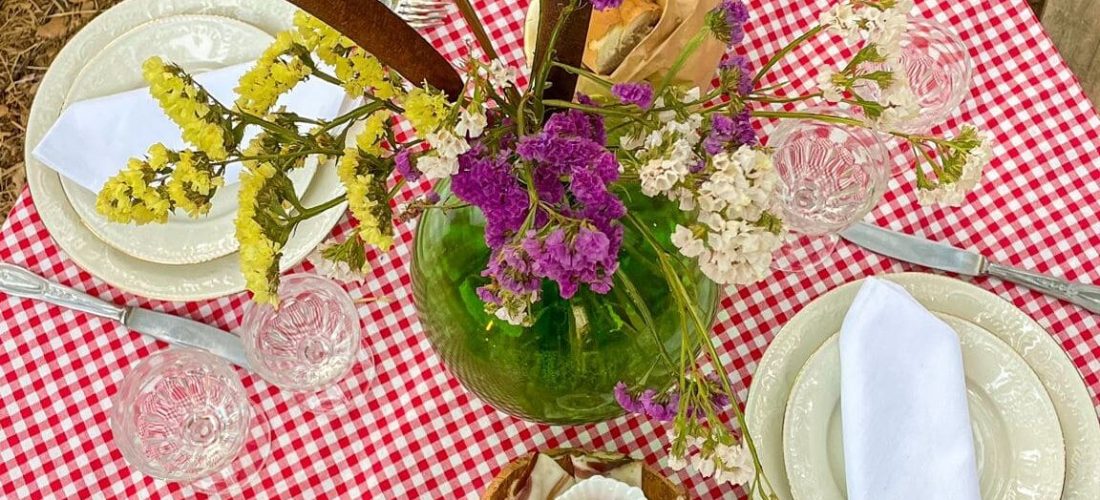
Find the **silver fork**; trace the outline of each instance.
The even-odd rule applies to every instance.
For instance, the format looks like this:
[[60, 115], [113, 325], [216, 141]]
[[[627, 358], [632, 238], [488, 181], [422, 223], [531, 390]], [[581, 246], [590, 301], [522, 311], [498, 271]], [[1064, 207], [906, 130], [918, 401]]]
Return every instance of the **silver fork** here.
[[395, 0], [389, 3], [392, 10], [412, 27], [418, 29], [432, 27], [439, 24], [446, 16], [451, 2], [447, 0]]

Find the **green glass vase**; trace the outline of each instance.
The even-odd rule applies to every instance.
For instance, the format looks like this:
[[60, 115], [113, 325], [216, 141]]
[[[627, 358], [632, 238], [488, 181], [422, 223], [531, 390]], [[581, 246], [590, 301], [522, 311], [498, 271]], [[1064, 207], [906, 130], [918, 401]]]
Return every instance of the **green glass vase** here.
[[[531, 421], [556, 424], [580, 424], [607, 420], [623, 414], [614, 397], [613, 388], [620, 380], [631, 387], [668, 388], [678, 379], [681, 348], [681, 313], [656, 260], [656, 253], [639, 232], [627, 224], [618, 272], [611, 292], [602, 296], [584, 288], [568, 301], [561, 298], [555, 283], [545, 280], [540, 302], [532, 308], [533, 326], [516, 327], [487, 314], [475, 290], [489, 281], [481, 275], [491, 253], [484, 242], [484, 217], [475, 207], [455, 210], [430, 210], [423, 214], [417, 228], [412, 266], [412, 281], [419, 317], [433, 346], [451, 371], [465, 387], [500, 411]], [[651, 234], [667, 249], [673, 249], [668, 236], [685, 215], [673, 204], [633, 193], [623, 198], [630, 212], [646, 223]], [[678, 276], [706, 321], [713, 321], [719, 288], [703, 276], [692, 260], [675, 254], [680, 261]], [[451, 197], [445, 184], [439, 188], [442, 200]], [[689, 346], [694, 357], [699, 346]]]

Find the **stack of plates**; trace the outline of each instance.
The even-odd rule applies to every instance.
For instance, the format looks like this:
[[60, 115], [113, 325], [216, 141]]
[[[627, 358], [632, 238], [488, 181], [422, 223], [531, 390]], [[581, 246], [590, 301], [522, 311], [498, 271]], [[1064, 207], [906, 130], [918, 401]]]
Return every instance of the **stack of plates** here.
[[[884, 277], [905, 287], [917, 300], [957, 331], [962, 345], [982, 498], [1043, 500], [1070, 499], [1093, 500], [1100, 498], [1100, 425], [1088, 390], [1075, 367], [1057, 342], [1026, 314], [991, 293], [962, 282], [937, 275], [909, 273]], [[840, 372], [837, 333], [861, 283], [856, 281], [837, 288], [804, 307], [776, 336], [755, 372], [747, 406], [748, 423], [766, 473], [780, 499], [846, 499], [840, 415]]]
[[[59, 54], [43, 79], [34, 101], [28, 125], [26, 163], [30, 190], [37, 209], [49, 233], [65, 253], [81, 267], [114, 286], [145, 297], [167, 300], [199, 300], [241, 292], [245, 284], [238, 268], [237, 242], [234, 237], [234, 222], [237, 206], [237, 185], [226, 186], [215, 198], [209, 216], [198, 219], [172, 215], [167, 224], [139, 226], [109, 223], [95, 211], [96, 195], [54, 172], [29, 154], [66, 107], [74, 102], [146, 86], [141, 75], [142, 61], [156, 54], [195, 73], [255, 60], [273, 39], [274, 34], [291, 26], [295, 7], [281, 0], [128, 0], [94, 18]], [[324, 239], [345, 212], [341, 206], [300, 224], [284, 249], [283, 269], [296, 265]], [[306, 206], [318, 205], [344, 192], [333, 168], [307, 167], [292, 174], [297, 191]]]

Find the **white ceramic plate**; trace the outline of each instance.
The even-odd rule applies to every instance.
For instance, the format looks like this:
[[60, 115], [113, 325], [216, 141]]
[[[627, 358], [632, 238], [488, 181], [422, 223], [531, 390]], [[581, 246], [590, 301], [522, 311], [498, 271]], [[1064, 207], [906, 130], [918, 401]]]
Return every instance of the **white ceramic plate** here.
[[[1052, 401], [1060, 423], [1066, 448], [1066, 465], [1063, 500], [1095, 500], [1100, 496], [1100, 424], [1093, 401], [1079, 373], [1056, 340], [1025, 313], [993, 294], [958, 280], [936, 275], [919, 273], [904, 273], [883, 277], [904, 286], [919, 302], [932, 311], [954, 316], [991, 332], [1023, 358], [1037, 375]], [[792, 498], [783, 458], [783, 422], [787, 401], [799, 371], [814, 352], [832, 335], [840, 329], [841, 322], [861, 283], [857, 281], [837, 288], [818, 298], [793, 317], [775, 337], [756, 369], [748, 399], [746, 412], [750, 431], [757, 445], [765, 472], [780, 498]]]
[[[1057, 500], [1062, 492], [1065, 467], [1065, 452], [1062, 432], [1052, 403], [1038, 378], [1022, 358], [990, 332], [958, 318], [940, 313], [939, 317], [960, 335], [982, 498], [1005, 500]], [[840, 355], [837, 335], [833, 335], [808, 361], [797, 378], [787, 405], [784, 423], [784, 459], [793, 497], [798, 500], [844, 500], [846, 495], [840, 403], [841, 393]]]
[[[179, 15], [154, 20], [140, 25], [109, 44], [82, 68], [65, 99], [65, 107], [78, 101], [117, 93], [145, 86], [141, 71], [142, 63], [151, 56], [160, 56], [193, 73], [197, 73], [255, 60], [274, 38], [253, 25], [225, 17], [206, 15]], [[131, 225], [110, 222], [96, 211], [96, 194], [62, 176], [62, 185], [71, 204], [85, 225], [101, 239], [122, 252], [149, 262], [168, 264], [192, 264], [211, 260], [236, 252], [239, 246], [234, 234], [239, 184], [234, 183], [221, 188], [213, 199], [211, 210], [206, 216], [194, 219], [182, 214], [171, 214], [166, 224]], [[299, 196], [303, 195], [316, 169], [314, 164], [290, 173]], [[288, 253], [298, 253], [288, 245]], [[293, 243], [307, 243], [298, 239]]]
[[[57, 244], [77, 264], [97, 277], [119, 288], [141, 296], [166, 300], [201, 300], [239, 292], [245, 289], [235, 254], [196, 264], [176, 266], [152, 263], [130, 256], [101, 240], [85, 226], [65, 195], [60, 176], [27, 154], [26, 159], [28, 183], [40, 217]], [[273, 34], [290, 26], [295, 8], [283, 0], [128, 0], [101, 14], [77, 34], [58, 55], [43, 79], [33, 104], [28, 126], [27, 151], [32, 150], [59, 115], [67, 95], [82, 68], [114, 40], [149, 21], [177, 15], [213, 15], [236, 19]], [[344, 213], [344, 204], [302, 224], [294, 234], [282, 261], [284, 269], [301, 261], [311, 249], [321, 242]], [[318, 205], [341, 193], [342, 188], [333, 168], [322, 168], [316, 173], [303, 199], [307, 205]]]

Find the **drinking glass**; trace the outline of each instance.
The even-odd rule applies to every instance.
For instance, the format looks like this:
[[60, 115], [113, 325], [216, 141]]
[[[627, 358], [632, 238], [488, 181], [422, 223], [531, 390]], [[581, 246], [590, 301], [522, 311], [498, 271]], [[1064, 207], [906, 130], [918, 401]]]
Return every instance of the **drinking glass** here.
[[210, 494], [239, 494], [255, 472], [259, 471], [270, 452], [270, 427], [262, 412], [254, 411], [236, 373], [224, 360], [204, 351], [184, 348], [173, 348], [158, 352], [138, 363], [122, 382], [111, 407], [110, 422], [115, 442], [128, 464], [145, 474], [169, 481], [188, 483], [195, 489]]
[[279, 287], [279, 307], [250, 303], [245, 311], [241, 334], [247, 356], [252, 367], [261, 377], [280, 388], [294, 393], [299, 402], [314, 413], [336, 413], [345, 409], [348, 398], [338, 384], [348, 373], [356, 361], [361, 339], [359, 318], [354, 302], [344, 289], [331, 280], [314, 274], [300, 273], [283, 277]]
[[[920, 106], [919, 118], [897, 125], [899, 131], [913, 133], [924, 133], [945, 121], [950, 114], [955, 111], [968, 92], [972, 79], [972, 61], [965, 45], [961, 43], [959, 35], [949, 28], [933, 20], [922, 18], [910, 18], [908, 28], [901, 42], [902, 51], [899, 62], [904, 68], [908, 83]], [[879, 99], [883, 91], [878, 85], [867, 81], [862, 81], [854, 90], [862, 98], [874, 101]], [[867, 70], [891, 69], [885, 65], [874, 65]]]
[[[813, 267], [832, 253], [839, 239], [838, 233], [863, 217], [877, 204], [885, 190], [889, 170], [885, 149], [877, 134], [865, 128], [806, 119], [786, 119], [769, 138], [769, 146], [774, 148], [774, 164], [780, 178], [779, 197], [784, 222], [789, 232], [786, 240], [773, 257], [773, 268], [796, 273]], [[852, 117], [848, 112], [834, 108], [814, 108], [807, 113]]]

